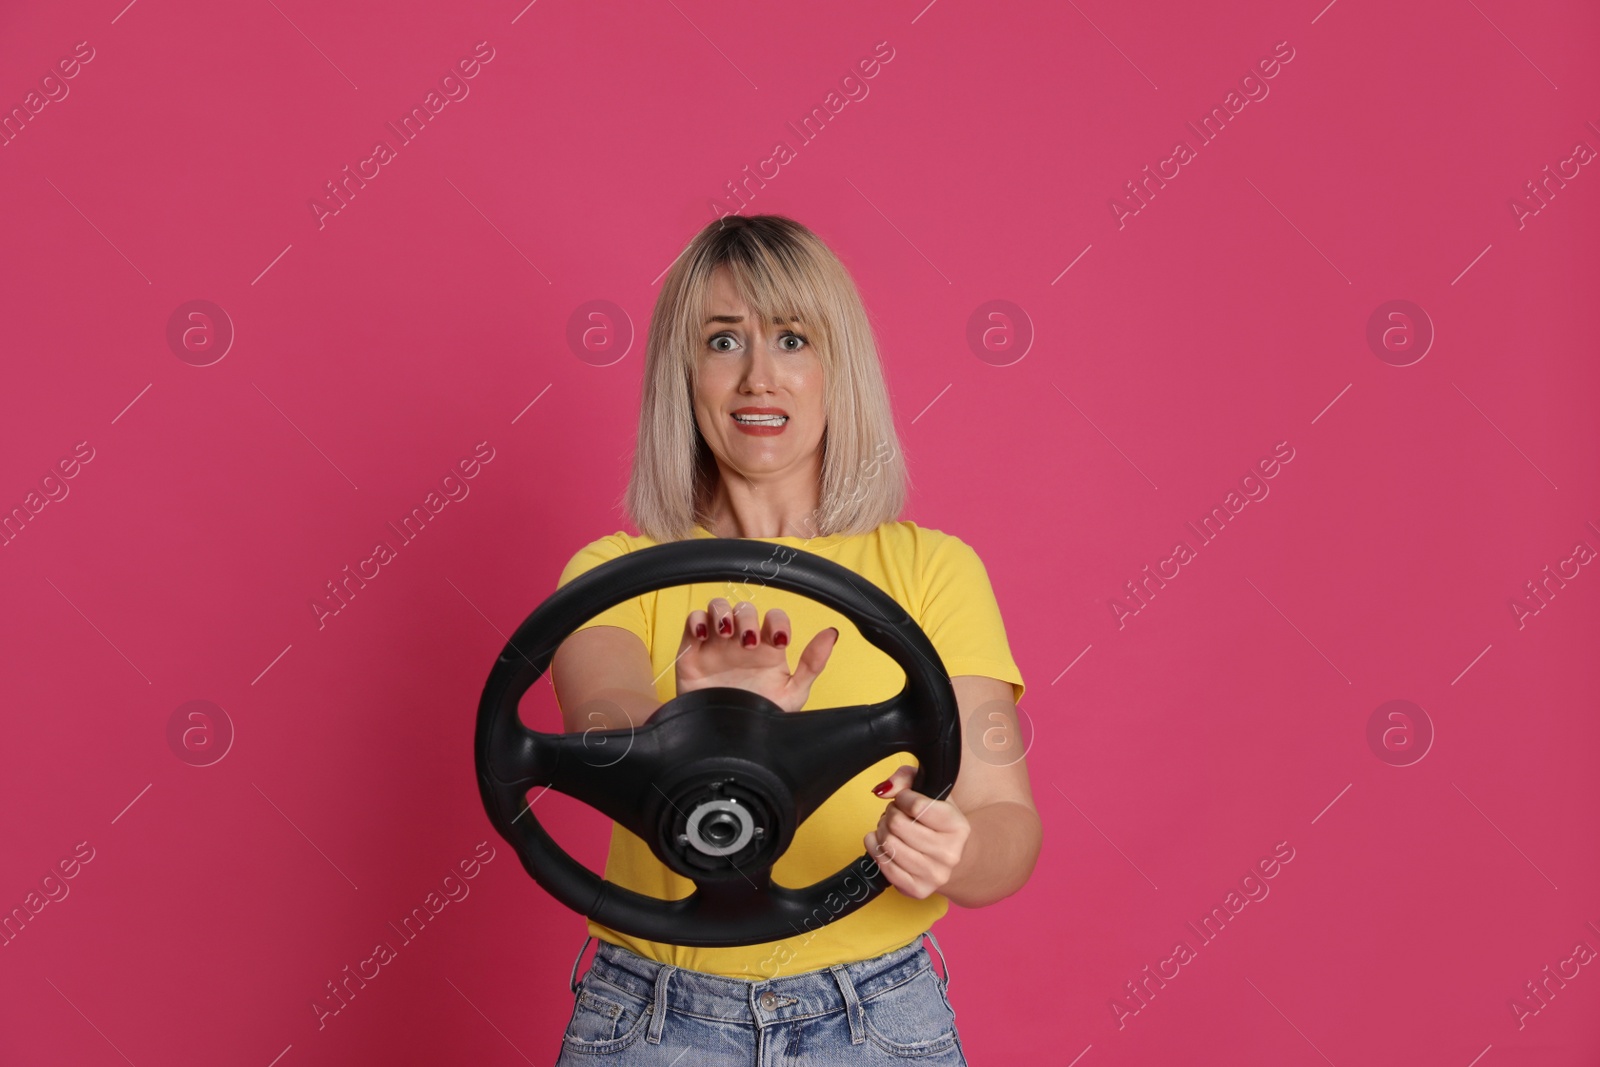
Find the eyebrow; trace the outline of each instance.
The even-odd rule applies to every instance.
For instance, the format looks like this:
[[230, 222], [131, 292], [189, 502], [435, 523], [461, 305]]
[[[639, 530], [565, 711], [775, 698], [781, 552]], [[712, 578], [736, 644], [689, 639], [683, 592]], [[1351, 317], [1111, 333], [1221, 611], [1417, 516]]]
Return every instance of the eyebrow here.
[[[719, 323], [741, 323], [745, 320], [743, 315], [712, 315], [706, 320], [706, 324]], [[786, 320], [774, 315], [772, 322], [778, 324], [782, 324], [786, 322], [800, 322], [801, 320], [797, 315]]]

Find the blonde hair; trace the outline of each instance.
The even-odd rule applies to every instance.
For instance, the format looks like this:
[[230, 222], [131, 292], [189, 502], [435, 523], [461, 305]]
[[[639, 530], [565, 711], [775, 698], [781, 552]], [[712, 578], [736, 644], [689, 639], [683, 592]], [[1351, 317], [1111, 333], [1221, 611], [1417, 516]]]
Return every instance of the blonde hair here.
[[887, 387], [872, 328], [853, 280], [836, 255], [806, 226], [779, 215], [726, 216], [709, 224], [694, 237], [665, 275], [648, 330], [636, 450], [622, 504], [639, 533], [660, 543], [690, 538], [696, 525], [705, 525], [721, 471], [698, 426], [691, 403], [698, 376], [698, 355], [715, 269], [726, 265], [736, 292], [762, 324], [799, 318], [823, 365], [825, 387], [820, 506], [810, 519], [806, 536], [865, 533], [897, 518], [905, 502], [910, 477], [896, 432]]

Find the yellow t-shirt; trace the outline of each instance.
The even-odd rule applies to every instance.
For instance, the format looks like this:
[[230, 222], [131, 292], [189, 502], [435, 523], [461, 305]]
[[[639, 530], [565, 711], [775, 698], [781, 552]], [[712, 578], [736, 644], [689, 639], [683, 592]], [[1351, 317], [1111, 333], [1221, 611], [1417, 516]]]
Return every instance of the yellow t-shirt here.
[[[904, 607], [930, 639], [950, 676], [983, 675], [1011, 683], [1019, 703], [1026, 687], [1009, 648], [999, 609], [985, 567], [974, 550], [959, 538], [906, 521], [885, 522], [870, 534], [750, 539], [802, 549], [828, 559], [868, 579]], [[768, 609], [778, 606], [790, 617], [791, 641], [785, 649], [792, 669], [811, 638], [832, 625], [840, 632], [827, 664], [813, 684], [803, 710], [872, 703], [890, 698], [902, 689], [906, 675], [896, 662], [865, 639], [845, 615], [801, 595], [763, 585], [758, 577], [746, 582], [724, 581], [663, 588], [606, 609], [580, 626], [614, 625], [635, 633], [649, 651], [660, 701], [676, 696], [674, 664], [690, 610], [705, 610], [713, 597], [754, 603], [763, 623]], [[873, 957], [913, 942], [948, 910], [948, 899], [938, 892], [917, 900], [891, 885], [873, 900], [844, 917], [795, 937], [749, 946], [693, 947], [643, 940], [589, 920], [588, 933], [654, 960], [704, 972], [756, 981]], [[790, 846], [773, 866], [773, 882], [798, 889], [835, 874], [864, 853], [863, 835], [875, 828], [888, 802], [870, 791], [902, 764], [916, 765], [916, 758], [905, 751], [872, 764], [840, 789], [798, 827]], [[604, 877], [617, 885], [663, 900], [682, 899], [695, 891], [694, 883], [662, 864], [640, 838], [615, 822]], [[658, 542], [619, 531], [583, 547], [564, 568], [558, 588], [597, 565]], [[715, 538], [706, 528], [696, 527], [695, 538]]]

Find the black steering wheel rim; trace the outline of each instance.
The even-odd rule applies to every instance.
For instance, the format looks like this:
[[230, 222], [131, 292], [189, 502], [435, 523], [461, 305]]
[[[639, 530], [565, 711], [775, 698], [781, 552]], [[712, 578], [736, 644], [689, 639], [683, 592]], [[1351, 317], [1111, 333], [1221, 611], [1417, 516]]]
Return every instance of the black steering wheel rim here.
[[[491, 821], [538, 884], [563, 904], [604, 926], [647, 940], [697, 947], [739, 946], [775, 941], [836, 920], [862, 907], [890, 885], [874, 860], [865, 853], [833, 875], [801, 888], [771, 882], [771, 866], [786, 850], [798, 825], [847, 779], [894, 752], [910, 751], [919, 765], [912, 788], [941, 799], [954, 787], [960, 760], [960, 715], [947, 671], [927, 635], [893, 598], [862, 576], [816, 554], [751, 538], [678, 541], [639, 549], [587, 571], [553, 593], [523, 621], [499, 655], [480, 697], [474, 748], [481, 797]], [[610, 607], [653, 590], [715, 580], [758, 582], [808, 597], [839, 612], [904, 670], [907, 682], [896, 696], [874, 704], [787, 713], [755, 692], [715, 687], [677, 695], [638, 728], [557, 734], [529, 730], [517, 715], [521, 696], [547, 672], [556, 649], [577, 627]], [[672, 902], [634, 892], [600, 877], [570, 857], [540, 825], [525, 794], [540, 784], [576, 797], [638, 833], [665, 864], [696, 881], [695, 893]], [[590, 743], [627, 745], [622, 758], [593, 761]], [[711, 846], [736, 831], [741, 845], [717, 856]]]

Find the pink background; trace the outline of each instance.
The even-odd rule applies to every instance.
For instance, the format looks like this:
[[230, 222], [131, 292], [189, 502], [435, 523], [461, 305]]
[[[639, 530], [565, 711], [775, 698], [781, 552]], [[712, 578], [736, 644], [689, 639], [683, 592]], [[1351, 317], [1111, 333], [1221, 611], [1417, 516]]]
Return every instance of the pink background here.
[[[1591, 1065], [1600, 1054], [1600, 968], [1568, 958], [1600, 943], [1595, 637], [1600, 579], [1585, 562], [1600, 542], [1594, 321], [1600, 177], [1569, 157], [1600, 143], [1597, 9], [1581, 3], [1173, 4], [1164, 12], [1091, 0], [994, 11], [968, 3], [312, 4], [306, 1], [7, 4], [0, 16], [0, 102], [9, 114], [83, 40], [94, 56], [0, 147], [5, 213], [0, 508], [23, 508], [0, 549], [5, 723], [0, 908], [19, 908], [81, 841], [94, 855], [0, 952], [0, 1062], [82, 1064], [551, 1064], [572, 1003], [567, 978], [584, 922], [542, 892], [487, 823], [469, 748], [480, 690], [496, 654], [582, 544], [616, 530], [637, 412], [643, 336], [662, 272], [717, 209], [790, 214], [826, 239], [855, 275], [877, 327], [915, 487], [906, 518], [966, 539], [986, 561], [1028, 689], [1029, 763], [1047, 838], [1033, 880], [1011, 899], [940, 922], [962, 1039], [974, 1064]], [[496, 849], [469, 889], [319, 1031], [312, 1003], [484, 840]], [[484, 441], [494, 457], [399, 555], [321, 626], [311, 604]], [[334, 215], [308, 206], [482, 40], [494, 58]], [[221, 761], [191, 766], [168, 725], [194, 699], [218, 705], [235, 735]], [[1294, 856], [1210, 945], [1188, 930], [1282, 841]], [[1209, 144], [1190, 129], [1282, 42], [1293, 55]], [[882, 42], [894, 53], [809, 144], [790, 129]], [[598, 868], [605, 822], [555, 795], [540, 807], [569, 851]], [[1409, 300], [1437, 334], [1421, 360], [1404, 339], [1369, 345], [1368, 320], [1388, 300]], [[220, 306], [236, 335], [220, 361], [201, 331], [169, 345], [168, 320], [192, 299]], [[1120, 224], [1111, 202], [1183, 138], [1196, 156]], [[575, 312], [611, 300], [630, 321], [596, 349], [568, 344]], [[1196, 555], [1141, 608], [1125, 587], [1183, 539]], [[795, 156], [744, 204], [719, 196], [782, 140]], [[1197, 956], [1141, 1004], [1127, 989], [1183, 938]], [[1016, 305], [987, 348], [967, 342], [974, 314], [991, 299]], [[1368, 722], [1391, 699], [1419, 707], [1406, 728], [1370, 744]], [[1207, 544], [1185, 525], [1265, 487]], [[1247, 477], [1282, 441], [1293, 456], [1264, 481]], [[1541, 1005], [1524, 986], [1566, 966]], [[51, 479], [80, 441], [93, 458]]]

